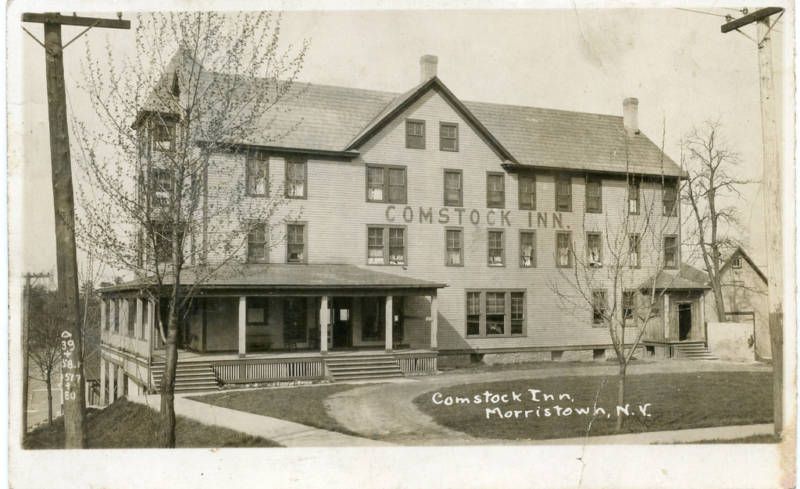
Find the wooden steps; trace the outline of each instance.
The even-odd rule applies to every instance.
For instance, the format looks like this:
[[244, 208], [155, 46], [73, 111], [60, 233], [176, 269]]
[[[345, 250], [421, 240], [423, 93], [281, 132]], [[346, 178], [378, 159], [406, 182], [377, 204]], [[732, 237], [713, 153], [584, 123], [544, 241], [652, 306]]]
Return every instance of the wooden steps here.
[[684, 342], [672, 344], [675, 353], [675, 357], [696, 360], [719, 360], [719, 358], [711, 353], [706, 347], [703, 342]]
[[365, 354], [363, 355], [352, 355], [336, 357], [330, 357], [325, 358], [325, 363], [334, 381], [348, 381], [404, 377], [397, 359], [392, 354]]
[[[219, 389], [219, 382], [213, 368], [209, 362], [179, 362], [177, 366], [175, 384], [175, 393], [192, 392], [214, 391]], [[161, 382], [165, 366], [165, 362], [162, 360], [152, 362], [151, 372], [154, 388], [160, 392]]]

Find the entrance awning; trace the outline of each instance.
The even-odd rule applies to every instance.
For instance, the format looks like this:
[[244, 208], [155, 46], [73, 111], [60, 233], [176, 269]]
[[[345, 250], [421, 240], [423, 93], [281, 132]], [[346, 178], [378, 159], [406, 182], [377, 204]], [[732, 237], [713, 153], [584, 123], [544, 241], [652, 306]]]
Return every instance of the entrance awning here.
[[649, 278], [641, 284], [640, 289], [648, 290], [652, 287], [658, 290], [664, 289], [669, 290], [706, 290], [711, 288], [708, 284], [707, 274], [685, 263], [677, 270], [667, 270], [661, 271], [655, 276]]
[[[180, 280], [186, 287], [195, 285], [206, 294], [222, 294], [261, 293], [275, 294], [297, 293], [301, 295], [340, 295], [350, 293], [361, 295], [384, 295], [388, 293], [423, 295], [447, 286], [443, 283], [424, 280], [397, 274], [376, 271], [346, 264], [235, 264], [216, 271], [208, 280], [209, 270], [201, 267], [191, 267], [183, 270]], [[131, 291], [155, 285], [153, 281], [141, 279], [99, 289], [101, 293]], [[163, 282], [165, 286], [173, 284], [168, 276]]]

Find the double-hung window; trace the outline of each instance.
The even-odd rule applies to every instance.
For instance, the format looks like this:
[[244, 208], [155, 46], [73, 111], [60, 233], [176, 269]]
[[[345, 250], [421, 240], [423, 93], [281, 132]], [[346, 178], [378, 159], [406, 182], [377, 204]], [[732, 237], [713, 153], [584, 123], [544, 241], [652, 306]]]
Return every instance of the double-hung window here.
[[556, 176], [555, 186], [556, 194], [556, 211], [563, 212], [571, 212], [572, 208], [571, 177], [570, 175], [561, 174]]
[[249, 152], [246, 157], [246, 194], [249, 196], [268, 196], [268, 191], [269, 159], [267, 155], [261, 152]]
[[406, 147], [412, 149], [425, 149], [425, 121], [419, 120], [412, 120], [406, 120]]
[[664, 236], [664, 268], [674, 269], [678, 268], [678, 254], [677, 236]]
[[461, 207], [463, 204], [463, 175], [461, 170], [454, 170], [446, 169], [444, 172], [444, 206]]
[[295, 198], [300, 199], [307, 198], [307, 161], [300, 159], [295, 159], [287, 158], [286, 163], [286, 171], [285, 194], [287, 198]]
[[486, 292], [486, 336], [503, 335], [505, 332], [506, 308], [504, 292]]
[[525, 312], [524, 292], [511, 292], [510, 295], [511, 317], [510, 319], [511, 335], [522, 335], [524, 330]]
[[635, 308], [636, 292], [633, 290], [627, 290], [623, 291], [622, 298], [622, 316], [625, 321], [627, 326], [632, 326], [635, 324], [627, 324], [627, 321], [634, 322], [635, 318]]
[[152, 207], [159, 207], [163, 208], [168, 206], [172, 197], [173, 183], [172, 173], [168, 168], [150, 167], [151, 201]]
[[520, 267], [525, 268], [531, 268], [536, 266], [536, 238], [535, 231], [520, 231], [519, 239], [520, 257]]
[[677, 199], [678, 195], [677, 184], [676, 180], [667, 180], [663, 186], [662, 196], [663, 216], [677, 216]]
[[596, 268], [602, 267], [602, 237], [601, 233], [589, 232], [591, 233], [587, 233], [587, 260], [589, 267]]
[[458, 151], [458, 125], [455, 123], [450, 123], [440, 122], [440, 150], [454, 152]]
[[593, 325], [603, 325], [607, 312], [608, 304], [607, 295], [607, 291], [603, 289], [596, 289], [592, 291], [592, 304], [593, 308], [592, 321]]
[[145, 299], [142, 302], [142, 313], [141, 322], [140, 339], [145, 340], [147, 339], [148, 330], [149, 322], [150, 304], [149, 300]]
[[572, 266], [572, 257], [571, 232], [556, 232], [556, 266], [562, 268], [568, 268]]
[[157, 150], [166, 152], [175, 150], [176, 138], [176, 123], [172, 120], [162, 120], [157, 122], [153, 125], [152, 132], [153, 147]]
[[591, 213], [602, 213], [602, 181], [600, 177], [593, 175], [587, 175], [586, 180], [586, 212]]
[[367, 260], [367, 264], [374, 265], [406, 265], [406, 243], [405, 228], [396, 226], [368, 226]]
[[632, 215], [639, 214], [640, 210], [640, 181], [633, 177], [629, 177], [628, 186], [628, 213]]
[[267, 261], [267, 239], [266, 224], [262, 222], [252, 222], [248, 231], [247, 238], [247, 259], [248, 263], [263, 263]]
[[534, 175], [520, 175], [518, 181], [519, 209], [524, 210], [536, 210], [536, 180]]
[[367, 202], [405, 203], [407, 186], [406, 181], [406, 167], [385, 166], [369, 165], [366, 167], [367, 175]]
[[287, 224], [287, 263], [305, 263], [307, 260], [306, 246], [307, 248], [306, 237], [306, 228], [305, 224], [297, 223]]
[[463, 266], [463, 230], [459, 228], [460, 229], [446, 229], [446, 266]]
[[492, 208], [505, 208], [504, 176], [504, 173], [489, 172], [487, 175], [487, 207]]
[[127, 335], [132, 338], [136, 337], [135, 336], [136, 308], [136, 299], [129, 299], [126, 301], [127, 309]]
[[641, 239], [639, 234], [630, 234], [628, 240], [629, 244], [628, 248], [629, 256], [629, 266], [633, 268], [638, 268], [641, 264]]
[[526, 311], [524, 291], [492, 290], [466, 291], [466, 337], [497, 337], [520, 336], [525, 334], [525, 315]]
[[467, 336], [476, 336], [480, 335], [481, 313], [481, 292], [467, 292], [466, 303], [466, 332]]
[[504, 232], [500, 230], [490, 230], [488, 233], [488, 266], [504, 266], [505, 263], [504, 258]]

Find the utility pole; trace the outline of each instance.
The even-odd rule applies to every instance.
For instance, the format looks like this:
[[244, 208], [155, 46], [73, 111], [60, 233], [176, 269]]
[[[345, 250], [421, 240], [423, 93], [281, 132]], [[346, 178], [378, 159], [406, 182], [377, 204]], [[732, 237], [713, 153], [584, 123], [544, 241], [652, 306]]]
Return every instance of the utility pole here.
[[27, 273], [23, 276], [25, 280], [22, 297], [23, 302], [22, 313], [21, 332], [22, 336], [21, 343], [21, 347], [23, 363], [22, 404], [22, 435], [23, 441], [28, 428], [28, 420], [27, 413], [28, 409], [29, 365], [29, 341], [28, 339], [30, 315], [30, 301], [31, 291], [35, 280], [42, 278], [51, 278], [51, 273]]
[[[773, 369], [773, 396], [774, 428], [776, 436], [781, 437], [783, 425], [783, 346], [782, 271], [783, 267], [782, 252], [782, 230], [781, 221], [782, 215], [781, 166], [779, 151], [780, 137], [777, 124], [778, 109], [776, 105], [773, 80], [772, 51], [770, 33], [784, 11], [780, 7], [768, 7], [749, 13], [738, 19], [733, 19], [721, 26], [721, 33], [733, 31], [750, 24], [757, 23], [758, 60], [760, 77], [760, 93], [762, 122], [763, 172], [767, 241], [767, 255], [769, 306], [769, 327]], [[777, 19], [771, 22], [771, 16], [780, 14]]]
[[[23, 13], [22, 22], [44, 23], [45, 42], [41, 42], [23, 26], [23, 30], [45, 48], [52, 180], [55, 220], [58, 291], [58, 302], [63, 309], [65, 325], [62, 331], [61, 355], [62, 389], [64, 400], [65, 448], [85, 448], [85, 385], [82, 358], [82, 334], [79, 316], [80, 305], [78, 283], [77, 253], [75, 240], [74, 205], [63, 62], [63, 50], [92, 27], [123, 29], [130, 29], [130, 21], [75, 16], [63, 16], [57, 13]], [[80, 26], [87, 27], [66, 44], [62, 46], [61, 25]]]

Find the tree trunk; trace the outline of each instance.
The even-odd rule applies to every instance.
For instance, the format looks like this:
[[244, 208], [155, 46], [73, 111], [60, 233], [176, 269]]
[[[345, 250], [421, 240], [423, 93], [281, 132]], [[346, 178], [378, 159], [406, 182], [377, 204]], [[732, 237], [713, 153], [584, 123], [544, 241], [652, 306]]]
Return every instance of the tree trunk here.
[[52, 401], [53, 401], [52, 394], [52, 378], [51, 373], [52, 372], [48, 371], [46, 377], [46, 381], [48, 409], [48, 423], [52, 424], [53, 420], [53, 416]]
[[721, 322], [725, 322], [727, 318], [726, 317], [724, 301], [724, 298], [722, 294], [722, 289], [719, 277], [719, 275], [717, 275], [711, 280], [711, 284], [715, 301], [715, 307], [717, 315], [717, 320]]
[[[623, 406], [625, 401], [625, 391], [626, 373], [626, 369], [627, 365], [625, 363], [621, 363], [619, 367], [618, 382], [618, 389], [617, 406]], [[616, 423], [616, 432], [619, 433], [622, 429], [623, 419], [621, 416], [617, 416]]]
[[168, 330], [165, 347], [165, 365], [161, 383], [162, 446], [166, 448], [175, 448], [175, 425], [176, 423], [174, 405], [174, 389], [178, 357], [177, 346], [177, 321], [175, 315], [171, 310], [175, 307], [170, 305], [170, 314]]

